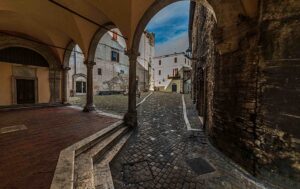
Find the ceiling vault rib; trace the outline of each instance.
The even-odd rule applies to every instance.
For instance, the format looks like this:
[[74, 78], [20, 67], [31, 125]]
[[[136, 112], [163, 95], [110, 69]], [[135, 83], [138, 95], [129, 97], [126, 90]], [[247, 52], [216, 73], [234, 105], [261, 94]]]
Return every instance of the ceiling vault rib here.
[[[103, 25], [99, 24], [96, 22], [90, 19], [85, 16], [84, 16], [73, 10], [59, 3], [54, 0], [50, 0], [48, 1], [63, 9], [71, 13], [76, 15], [77, 16], [78, 16], [83, 19], [93, 24], [98, 26], [99, 27], [111, 32], [114, 32], [110, 30], [110, 29]], [[126, 40], [128, 40], [128, 38], [120, 34], [117, 33], [115, 34], [125, 39]]]
[[[74, 51], [67, 48], [62, 47], [50, 44], [45, 43], [37, 40], [32, 39], [22, 36], [17, 35], [10, 33], [8, 33], [1, 31], [0, 30], [0, 34], [8, 35], [9, 36], [14, 37], [25, 40], [36, 43], [46, 46], [59, 49], [69, 51], [72, 51], [70, 52]], [[78, 53], [83, 54], [82, 52], [76, 51], [74, 52]]]

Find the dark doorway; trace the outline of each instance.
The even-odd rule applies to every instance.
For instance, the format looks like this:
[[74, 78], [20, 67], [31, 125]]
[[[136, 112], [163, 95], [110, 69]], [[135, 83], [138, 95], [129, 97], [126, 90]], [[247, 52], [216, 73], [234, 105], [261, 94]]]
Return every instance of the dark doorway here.
[[35, 102], [35, 80], [23, 79], [18, 79], [16, 80], [17, 96], [17, 104], [34, 104]]
[[172, 92], [177, 92], [177, 86], [178, 85], [174, 84], [172, 86]]

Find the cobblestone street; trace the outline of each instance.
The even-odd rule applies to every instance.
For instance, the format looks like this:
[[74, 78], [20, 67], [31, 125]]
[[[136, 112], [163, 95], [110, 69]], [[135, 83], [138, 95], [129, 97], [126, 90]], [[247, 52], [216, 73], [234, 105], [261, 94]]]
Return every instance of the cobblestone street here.
[[[128, 107], [128, 96], [126, 95], [121, 94], [119, 95], [111, 95], [99, 96], [101, 95], [94, 96], [94, 103], [97, 109], [104, 112], [116, 114], [120, 115], [124, 115], [127, 111]], [[75, 97], [70, 97], [70, 103], [77, 106], [84, 107], [86, 102], [86, 96], [77, 96]], [[138, 103], [146, 97], [149, 93], [150, 92], [143, 92], [145, 93], [141, 93], [141, 97], [139, 99], [137, 96], [137, 103]]]
[[[182, 103], [182, 94], [153, 93], [138, 109], [139, 125], [128, 142], [116, 157], [111, 163], [111, 171], [116, 189], [127, 188], [164, 188], [168, 189], [183, 188], [211, 188], [215, 189], [234, 188], [259, 188], [256, 183], [248, 179], [249, 175], [245, 175], [231, 163], [227, 162], [227, 158], [223, 158], [215, 149], [211, 147], [206, 138], [202, 132], [194, 133], [187, 131], [183, 116]], [[192, 120], [191, 124], [195, 123]]]

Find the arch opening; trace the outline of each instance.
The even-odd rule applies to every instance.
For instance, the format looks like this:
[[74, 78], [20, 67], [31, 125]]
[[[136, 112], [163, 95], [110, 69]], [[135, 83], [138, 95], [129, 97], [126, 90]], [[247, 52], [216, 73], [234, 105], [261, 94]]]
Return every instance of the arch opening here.
[[[278, 156], [275, 151], [265, 149], [261, 145], [270, 135], [269, 131], [274, 134], [277, 130], [268, 124], [269, 117], [275, 118], [271, 110], [266, 117], [265, 112], [276, 103], [277, 110], [292, 111], [281, 107], [277, 96], [261, 90], [264, 86], [266, 80], [274, 84], [275, 76], [269, 73], [267, 78], [261, 75], [261, 70], [272, 70], [277, 73], [285, 70], [284, 66], [279, 64], [282, 60], [265, 62], [265, 57], [272, 59], [281, 56], [272, 51], [282, 52], [268, 43], [280, 43], [276, 38], [273, 42], [264, 39], [271, 39], [284, 33], [284, 26], [278, 33], [272, 31], [277, 22], [269, 18], [270, 7], [274, 4], [279, 5], [273, 2], [242, 0], [244, 1], [226, 1], [222, 2], [211, 0], [209, 1], [195, 1], [195, 12], [192, 17], [189, 54], [192, 62], [193, 72], [192, 76], [194, 101], [197, 105], [199, 113], [204, 116], [204, 122], [206, 131], [214, 143], [221, 151], [254, 175], [263, 176], [260, 171], [271, 173], [270, 166], [282, 171], [279, 163], [286, 163], [285, 159]], [[133, 52], [138, 52], [139, 48], [141, 35], [152, 17], [163, 8], [177, 1], [173, 0], [154, 1], [152, 6], [147, 10], [137, 26], [131, 46]], [[280, 131], [290, 138], [284, 139], [285, 143], [298, 134], [289, 126], [280, 121], [275, 121], [280, 128]], [[297, 172], [296, 168], [292, 168], [294, 163], [289, 163], [290, 172], [286, 174], [279, 172], [275, 174], [277, 178], [288, 178], [290, 174]], [[269, 141], [275, 146], [282, 148], [281, 152], [287, 156], [291, 162], [295, 162], [293, 158], [297, 152], [293, 151], [292, 155], [288, 155], [287, 148]], [[158, 65], [165, 64], [161, 56], [158, 61]], [[288, 120], [294, 125], [296, 121], [285, 117], [284, 121]], [[293, 20], [289, 26], [294, 30], [298, 29], [292, 24]], [[278, 66], [275, 71], [269, 63]], [[155, 71], [162, 76], [162, 69]], [[296, 61], [292, 59], [285, 59], [286, 63], [290, 61]], [[271, 153], [273, 157], [261, 155]], [[283, 79], [280, 87], [284, 88]], [[231, 144], [229, 148], [223, 144]], [[168, 75], [169, 79], [175, 75]], [[267, 49], [261, 49], [262, 45]], [[283, 17], [278, 20], [284, 21]], [[283, 49], [287, 46], [282, 44]], [[261, 118], [266, 118], [263, 122]], [[268, 180], [273, 180], [269, 176]], [[294, 89], [293, 94], [297, 93]], [[265, 131], [260, 130], [262, 127]]]
[[51, 87], [55, 86], [55, 81], [49, 79], [50, 73], [50, 66], [47, 60], [39, 53], [32, 49], [18, 46], [8, 46], [0, 50], [0, 58], [1, 86], [3, 87], [1, 91], [1, 95], [0, 106], [25, 105], [47, 103], [51, 102], [51, 97], [53, 94], [51, 90]]

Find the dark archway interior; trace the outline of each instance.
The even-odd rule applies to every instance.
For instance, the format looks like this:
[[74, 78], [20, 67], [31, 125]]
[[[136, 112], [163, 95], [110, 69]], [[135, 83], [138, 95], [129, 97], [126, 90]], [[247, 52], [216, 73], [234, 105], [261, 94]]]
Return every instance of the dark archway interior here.
[[32, 50], [26, 48], [20, 47], [11, 47], [7, 48], [0, 50], [0, 61], [18, 64], [29, 65], [43, 67], [49, 67], [49, 65], [45, 58], [38, 53]]

